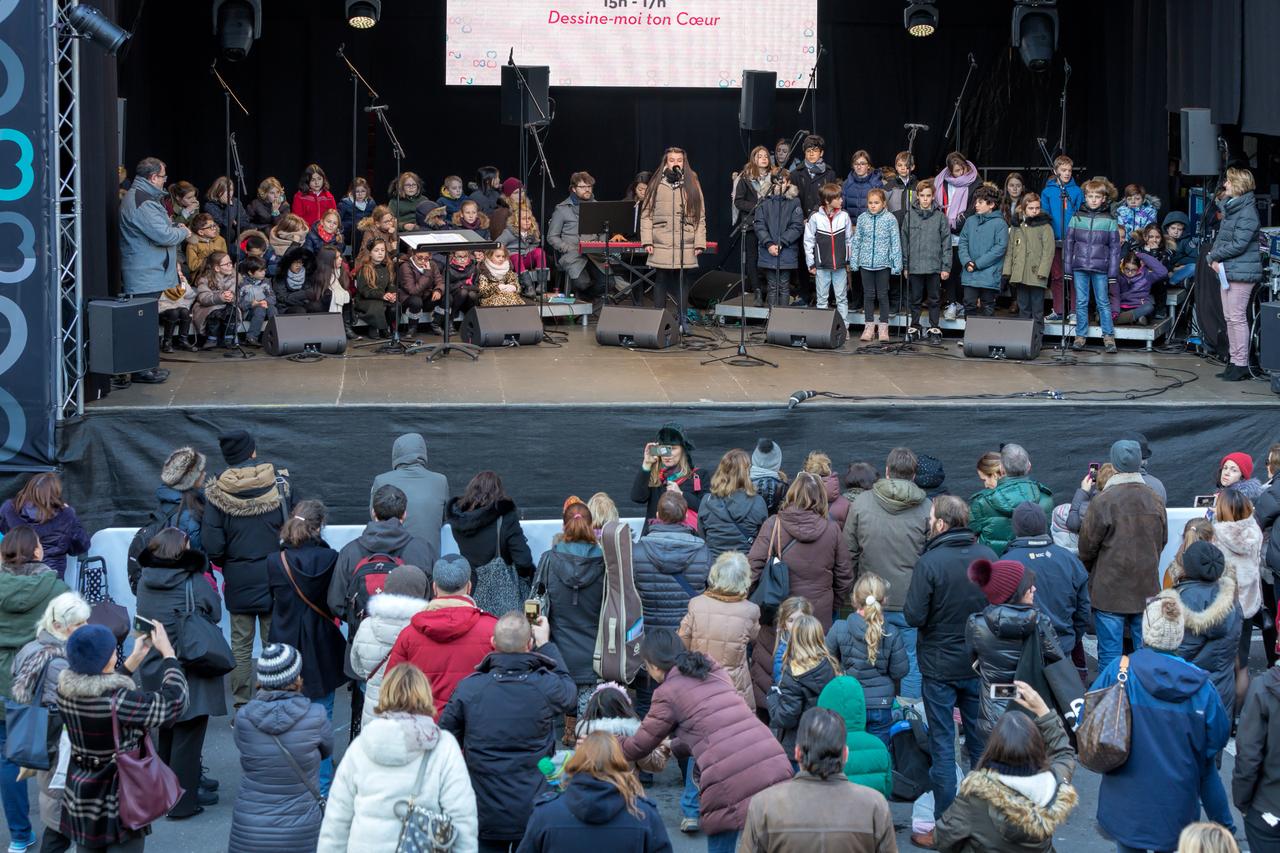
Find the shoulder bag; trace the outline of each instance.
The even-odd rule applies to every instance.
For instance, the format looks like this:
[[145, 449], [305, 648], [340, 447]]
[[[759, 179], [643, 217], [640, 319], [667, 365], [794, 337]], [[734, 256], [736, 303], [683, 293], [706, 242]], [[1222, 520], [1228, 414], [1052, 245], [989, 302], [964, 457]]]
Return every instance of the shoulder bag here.
[[1108, 687], [1085, 693], [1083, 718], [1077, 730], [1077, 745], [1080, 764], [1099, 773], [1106, 773], [1123, 765], [1129, 756], [1132, 741], [1130, 704], [1127, 689], [1129, 657], [1122, 656], [1116, 682]]
[[42, 704], [49, 666], [53, 662], [51, 657], [45, 663], [38, 678], [29, 704], [20, 703], [10, 698], [4, 700], [7, 732], [4, 747], [4, 757], [15, 765], [36, 770], [49, 770], [51, 766], [50, 753], [48, 748], [50, 709]]
[[189, 577], [185, 585], [186, 609], [175, 614], [178, 631], [174, 643], [176, 655], [186, 672], [195, 677], [219, 677], [232, 671], [235, 666], [235, 661], [230, 647], [219, 626], [208, 620], [195, 606], [192, 581]]
[[778, 607], [790, 594], [789, 566], [782, 558], [797, 540], [793, 539], [785, 546], [777, 550], [780, 537], [781, 522], [775, 517], [775, 524], [771, 533], [769, 550], [765, 565], [754, 590], [748, 599], [760, 607], [761, 613], [760, 624], [767, 626], [773, 625]]
[[288, 580], [300, 599], [313, 611], [319, 615], [327, 622], [337, 622], [336, 617], [332, 614], [314, 604], [305, 594], [297, 583], [293, 575], [286, 553], [283, 549], [280, 553], [281, 564]]
[[143, 731], [137, 748], [129, 751], [121, 750], [117, 706], [118, 696], [113, 696], [111, 703], [111, 718], [118, 782], [118, 810], [120, 823], [129, 830], [138, 831], [148, 826], [171, 810], [184, 793], [175, 774], [154, 752], [148, 732]]
[[326, 801], [316, 786], [288, 750], [278, 736], [272, 734], [271, 737], [279, 749], [286, 761], [314, 799], [321, 813], [325, 812]]
[[458, 833], [447, 814], [432, 811], [416, 802], [423, 783], [427, 764], [431, 754], [427, 752], [422, 757], [414, 785], [408, 800], [397, 801], [394, 806], [394, 815], [401, 820], [402, 828], [394, 853], [438, 853], [451, 850], [456, 842]]
[[473, 591], [472, 598], [480, 609], [495, 616], [500, 616], [513, 610], [521, 611], [527, 591], [515, 568], [502, 557], [502, 516], [499, 516], [496, 527], [495, 555], [491, 560], [476, 568], [476, 587]]

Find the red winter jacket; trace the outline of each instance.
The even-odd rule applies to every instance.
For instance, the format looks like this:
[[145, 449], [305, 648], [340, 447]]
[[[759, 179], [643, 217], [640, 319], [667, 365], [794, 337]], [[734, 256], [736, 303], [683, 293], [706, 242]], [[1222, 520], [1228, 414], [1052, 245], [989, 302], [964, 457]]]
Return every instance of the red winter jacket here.
[[291, 206], [291, 212], [302, 218], [309, 228], [320, 219], [324, 212], [330, 209], [337, 210], [337, 204], [331, 192], [324, 189], [320, 194], [295, 192]]
[[423, 611], [415, 614], [396, 640], [387, 663], [386, 671], [400, 663], [408, 662], [420, 669], [429, 678], [438, 718], [460, 680], [474, 672], [476, 666], [493, 650], [492, 639], [497, 618], [481, 611], [470, 597], [462, 595], [451, 595], [434, 598]]

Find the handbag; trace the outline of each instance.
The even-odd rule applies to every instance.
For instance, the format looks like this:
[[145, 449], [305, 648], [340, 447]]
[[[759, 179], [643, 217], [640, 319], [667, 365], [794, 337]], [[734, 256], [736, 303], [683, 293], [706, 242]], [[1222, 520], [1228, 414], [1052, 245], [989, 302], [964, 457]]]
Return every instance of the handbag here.
[[495, 553], [493, 558], [476, 569], [477, 582], [472, 597], [478, 607], [485, 612], [499, 617], [510, 611], [522, 611], [524, 601], [527, 596], [528, 590], [514, 567], [503, 558], [501, 553], [502, 537], [502, 517], [498, 516]]
[[120, 823], [128, 829], [135, 831], [143, 829], [169, 812], [184, 794], [176, 775], [154, 752], [149, 736], [144, 730], [137, 748], [127, 751], [121, 750], [116, 696], [111, 702], [111, 718], [118, 782], [118, 810]]
[[4, 704], [7, 730], [3, 756], [15, 765], [36, 770], [49, 770], [52, 765], [48, 746], [50, 711], [42, 702], [51, 659], [45, 662], [35, 686], [31, 702], [27, 704], [6, 698]]
[[1129, 755], [1132, 740], [1130, 703], [1127, 692], [1129, 657], [1122, 656], [1116, 682], [1108, 687], [1085, 693], [1083, 719], [1077, 730], [1077, 746], [1080, 763], [1097, 773], [1105, 773], [1124, 765]]
[[433, 812], [417, 804], [417, 798], [425, 777], [426, 766], [431, 753], [423, 754], [410, 798], [396, 802], [393, 808], [395, 816], [401, 820], [402, 826], [395, 853], [434, 853], [451, 850], [456, 842], [458, 833], [449, 816], [441, 812]]
[[185, 585], [186, 609], [176, 614], [177, 634], [175, 645], [176, 656], [187, 673], [200, 677], [219, 677], [232, 671], [236, 664], [230, 647], [219, 626], [209, 621], [195, 609], [191, 578]]
[[793, 539], [774, 556], [780, 537], [781, 522], [776, 520], [771, 535], [767, 561], [755, 587], [748, 599], [759, 606], [761, 613], [760, 624], [770, 626], [774, 624], [777, 608], [790, 594], [790, 577], [789, 566], [782, 558], [797, 540]]
[[282, 742], [277, 735], [272, 734], [271, 737], [294, 772], [315, 800], [322, 816], [326, 806], [326, 800]]

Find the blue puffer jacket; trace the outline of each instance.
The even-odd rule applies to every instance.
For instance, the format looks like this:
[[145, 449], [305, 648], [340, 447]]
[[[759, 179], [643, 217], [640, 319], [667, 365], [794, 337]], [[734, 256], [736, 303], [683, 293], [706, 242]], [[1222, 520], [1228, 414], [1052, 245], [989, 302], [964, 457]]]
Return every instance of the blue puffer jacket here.
[[852, 268], [873, 270], [888, 268], [896, 275], [902, 271], [902, 249], [897, 219], [883, 207], [877, 215], [865, 212], [858, 216], [850, 255]]
[[[799, 199], [799, 190], [793, 185], [789, 185], [783, 195], [769, 195], [758, 205], [755, 215], [754, 226], [759, 246], [757, 263], [759, 267], [767, 269], [794, 269], [798, 266], [799, 252], [805, 225]], [[780, 251], [776, 257], [767, 250], [773, 245], [779, 245]]]
[[1220, 204], [1223, 216], [1217, 237], [1208, 255], [1209, 262], [1219, 261], [1225, 264], [1228, 282], [1255, 283], [1263, 281], [1263, 268], [1259, 244], [1260, 223], [1253, 191], [1248, 193], [1228, 199]]
[[1086, 207], [1076, 212], [1070, 219], [1063, 245], [1063, 267], [1065, 275], [1070, 276], [1077, 272], [1103, 273], [1110, 279], [1117, 279], [1122, 249], [1122, 242], [1115, 219], [1104, 209], [1092, 210]]
[[842, 185], [843, 204], [844, 209], [852, 219], [856, 220], [860, 215], [867, 210], [867, 195], [871, 189], [883, 187], [883, 182], [879, 171], [872, 169], [865, 177], [859, 177], [851, 170]]
[[[1131, 713], [1131, 746], [1128, 760], [1118, 768], [1103, 775], [1099, 788], [1097, 821], [1120, 844], [1148, 850], [1175, 850], [1181, 830], [1200, 816], [1199, 786], [1202, 773], [1215, 771], [1212, 760], [1228, 741], [1230, 721], [1207, 672], [1172, 655], [1145, 647], [1131, 654], [1127, 690]], [[1116, 683], [1120, 662], [1117, 658], [1101, 673], [1090, 689], [1098, 690]]]
[[[997, 209], [984, 214], [976, 213], [966, 218], [960, 234], [958, 249], [958, 254], [962, 270], [961, 279], [963, 286], [999, 290], [1004, 258], [1008, 243], [1008, 225]], [[972, 272], [967, 270], [966, 265], [972, 261], [976, 266]]]
[[687, 611], [688, 603], [692, 596], [673, 576], [682, 572], [686, 581], [696, 595], [704, 590], [710, 566], [710, 556], [705, 542], [685, 526], [654, 523], [635, 545], [633, 551], [633, 565], [636, 589], [640, 596], [646, 626], [676, 629]]
[[1042, 211], [1050, 216], [1056, 241], [1064, 239], [1066, 225], [1083, 203], [1083, 193], [1074, 178], [1064, 185], [1059, 183], [1056, 177], [1050, 177], [1041, 195]]

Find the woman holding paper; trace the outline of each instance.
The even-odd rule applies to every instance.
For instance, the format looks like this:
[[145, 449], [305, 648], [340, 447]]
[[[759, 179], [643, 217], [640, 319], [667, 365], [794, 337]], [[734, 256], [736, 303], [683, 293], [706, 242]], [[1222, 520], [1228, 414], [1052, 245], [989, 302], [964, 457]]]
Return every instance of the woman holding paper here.
[[1249, 363], [1249, 334], [1247, 312], [1253, 290], [1264, 277], [1258, 240], [1260, 223], [1254, 196], [1255, 180], [1249, 169], [1228, 168], [1225, 181], [1225, 200], [1219, 202], [1223, 217], [1217, 237], [1206, 259], [1223, 282], [1222, 300], [1229, 344], [1230, 363], [1226, 369], [1217, 375], [1227, 381], [1238, 381], [1250, 378]]

